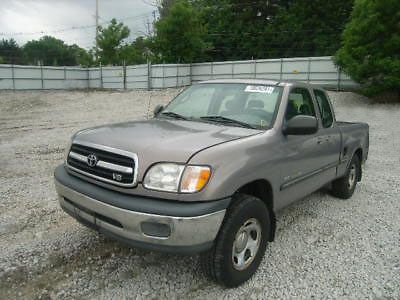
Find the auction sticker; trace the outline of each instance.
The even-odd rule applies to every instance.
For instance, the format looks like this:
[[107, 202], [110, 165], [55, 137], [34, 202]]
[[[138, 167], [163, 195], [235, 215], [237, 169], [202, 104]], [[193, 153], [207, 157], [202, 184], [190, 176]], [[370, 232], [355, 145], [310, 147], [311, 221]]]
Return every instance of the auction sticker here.
[[254, 93], [261, 93], [272, 94], [274, 90], [274, 87], [269, 86], [257, 85], [248, 85], [245, 90], [245, 92]]

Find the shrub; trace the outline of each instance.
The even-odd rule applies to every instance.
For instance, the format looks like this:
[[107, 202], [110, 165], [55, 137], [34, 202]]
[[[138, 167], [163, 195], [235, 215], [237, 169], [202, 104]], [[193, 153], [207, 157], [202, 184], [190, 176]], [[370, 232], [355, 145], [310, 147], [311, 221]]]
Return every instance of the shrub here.
[[335, 62], [339, 66], [356, 81], [361, 84], [363, 91], [370, 96], [378, 96], [384, 93], [385, 94], [395, 95], [396, 100], [400, 102], [400, 0], [356, 0], [350, 20], [345, 29], [343, 35], [342, 45], [335, 56]]

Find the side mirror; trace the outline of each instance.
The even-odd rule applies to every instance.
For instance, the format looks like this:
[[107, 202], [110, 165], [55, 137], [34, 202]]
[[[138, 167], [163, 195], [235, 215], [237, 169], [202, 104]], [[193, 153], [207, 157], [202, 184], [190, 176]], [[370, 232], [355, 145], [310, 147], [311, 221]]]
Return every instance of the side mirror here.
[[164, 110], [164, 106], [159, 104], [155, 107], [155, 108], [153, 112], [155, 117], [159, 114]]
[[313, 134], [317, 132], [318, 128], [318, 123], [316, 118], [312, 116], [302, 115], [297, 115], [290, 119], [287, 123], [283, 130], [283, 134], [286, 135], [302, 135]]

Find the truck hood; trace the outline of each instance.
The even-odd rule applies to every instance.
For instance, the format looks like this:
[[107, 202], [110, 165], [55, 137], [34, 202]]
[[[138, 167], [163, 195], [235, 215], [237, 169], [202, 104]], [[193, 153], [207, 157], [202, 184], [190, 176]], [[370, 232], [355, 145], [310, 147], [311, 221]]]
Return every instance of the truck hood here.
[[137, 121], [114, 124], [91, 128], [79, 132], [73, 137], [74, 142], [87, 142], [106, 146], [135, 153], [138, 155], [139, 164], [138, 169], [140, 179], [148, 167], [155, 162], [176, 162], [185, 163], [196, 153], [206, 148], [222, 143], [258, 134], [263, 131], [244, 128], [220, 125], [201, 122], [163, 119], [152, 119], [145, 121]]

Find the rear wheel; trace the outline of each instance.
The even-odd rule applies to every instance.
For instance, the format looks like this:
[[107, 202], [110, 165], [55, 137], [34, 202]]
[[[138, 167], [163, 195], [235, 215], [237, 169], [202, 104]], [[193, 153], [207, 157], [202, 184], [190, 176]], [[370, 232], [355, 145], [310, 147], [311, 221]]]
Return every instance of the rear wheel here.
[[267, 244], [270, 225], [269, 213], [265, 204], [259, 199], [252, 196], [241, 194], [236, 194], [233, 206], [228, 210], [223, 224], [216, 240], [214, 247], [200, 256], [200, 260], [201, 266], [206, 275], [213, 280], [228, 287], [235, 287], [246, 281], [255, 273], [263, 258]]
[[332, 182], [332, 188], [331, 192], [334, 196], [339, 198], [346, 199], [350, 198], [353, 194], [360, 176], [360, 167], [361, 169], [360, 161], [357, 155], [354, 155], [350, 163], [347, 171], [345, 175], [341, 178], [337, 179]]

